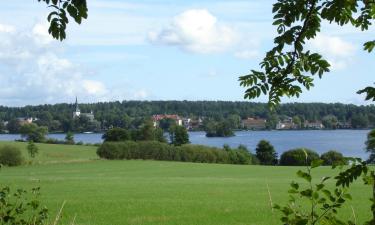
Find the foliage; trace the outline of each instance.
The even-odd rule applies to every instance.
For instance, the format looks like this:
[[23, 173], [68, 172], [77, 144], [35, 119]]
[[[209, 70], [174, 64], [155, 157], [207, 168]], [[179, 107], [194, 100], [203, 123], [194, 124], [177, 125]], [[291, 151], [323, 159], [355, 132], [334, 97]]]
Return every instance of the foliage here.
[[320, 157], [320, 158], [323, 162], [323, 165], [337, 165], [345, 165], [347, 164], [347, 160], [346, 159], [343, 155], [342, 153], [335, 151], [332, 150], [322, 154]]
[[22, 164], [23, 160], [23, 158], [20, 149], [16, 147], [9, 145], [5, 145], [0, 147], [0, 164], [8, 166], [17, 166]]
[[9, 132], [10, 133], [12, 134], [19, 133], [21, 127], [20, 124], [16, 118], [12, 118], [12, 119], [8, 121], [8, 123], [6, 127]]
[[353, 128], [367, 128], [369, 125], [369, 121], [368, 117], [361, 113], [362, 114], [359, 114], [353, 115], [351, 121]]
[[167, 140], [165, 139], [163, 130], [160, 128], [156, 127], [155, 128], [153, 123], [151, 120], [147, 119], [148, 120], [145, 120], [141, 127], [137, 130], [136, 135], [133, 135], [132, 139], [134, 140], [147, 141], [152, 141], [154, 140], [162, 142], [167, 142]]
[[370, 153], [370, 156], [368, 160], [369, 163], [375, 163], [375, 130], [371, 130], [368, 134], [367, 136], [367, 140], [365, 144], [366, 144], [366, 152]]
[[73, 133], [69, 131], [69, 132], [66, 133], [65, 139], [65, 143], [68, 144], [75, 144], [74, 138], [74, 134]]
[[45, 136], [46, 136], [48, 132], [48, 128], [46, 127], [40, 127], [37, 125], [33, 123], [29, 123], [31, 124], [26, 124], [22, 126], [21, 125], [20, 132], [22, 137], [29, 141], [38, 142], [44, 142], [45, 140]]
[[88, 10], [87, 7], [86, 0], [38, 0], [39, 2], [42, 1], [46, 3], [49, 9], [50, 8], [54, 10], [48, 15], [47, 19], [50, 24], [48, 31], [52, 36], [54, 38], [61, 41], [66, 38], [66, 28], [69, 21], [68, 15], [73, 18], [76, 23], [81, 24], [82, 19], [87, 19], [87, 14]]
[[140, 141], [136, 142], [132, 141], [128, 141], [124, 142], [105, 142], [98, 148], [97, 153], [99, 157], [112, 160], [115, 159], [145, 159], [189, 162], [212, 163], [239, 164], [250, 164], [253, 162], [251, 153], [245, 148], [241, 147], [237, 149], [227, 149], [225, 150], [212, 147], [197, 145], [191, 145], [173, 146], [165, 143], [154, 141]]
[[30, 193], [23, 189], [19, 189], [14, 192], [13, 193], [9, 187], [0, 187], [0, 224], [29, 225], [42, 225], [46, 224], [48, 217], [48, 211], [46, 207], [42, 207], [40, 201], [38, 200], [40, 193], [38, 188], [33, 188]]
[[29, 155], [31, 158], [35, 158], [35, 157], [38, 153], [39, 148], [38, 150], [38, 148], [32, 140], [28, 142], [27, 148]]
[[257, 145], [256, 150], [256, 156], [259, 160], [262, 165], [276, 165], [278, 162], [277, 158], [278, 158], [277, 154], [273, 146], [269, 142], [265, 140], [261, 140]]
[[[370, 1], [354, 0], [350, 1], [334, 0], [322, 0], [296, 1], [278, 0], [273, 6], [274, 20], [273, 25], [277, 26], [277, 31], [278, 35], [274, 40], [275, 47], [268, 52], [260, 64], [261, 68], [260, 72], [253, 69], [249, 75], [243, 76], [239, 78], [241, 86], [249, 88], [245, 92], [245, 98], [251, 99], [259, 97], [262, 93], [269, 96], [269, 103], [272, 107], [280, 103], [281, 97], [285, 96], [290, 97], [298, 97], [302, 92], [302, 88], [309, 89], [314, 86], [314, 79], [317, 75], [320, 79], [325, 72], [329, 72], [330, 64], [320, 54], [312, 52], [304, 48], [306, 41], [315, 38], [321, 27], [321, 23], [324, 21], [337, 24], [341, 26], [349, 24], [362, 30], [367, 30], [374, 20], [375, 14], [374, 2]], [[358, 93], [367, 93], [367, 99], [374, 99], [375, 93], [374, 88], [368, 87]], [[364, 44], [364, 49], [371, 52], [375, 45], [375, 41], [371, 41]]]
[[180, 126], [174, 125], [176, 126], [172, 126], [169, 131], [170, 141], [173, 145], [178, 146], [180, 146], [184, 144], [188, 144], [189, 142], [189, 135], [186, 128], [182, 126]]
[[177, 125], [175, 120], [170, 118], [164, 118], [160, 120], [159, 123], [159, 127], [165, 131], [169, 131], [170, 127], [171, 129], [172, 127]]
[[[288, 191], [290, 195], [290, 199], [287, 205], [283, 207], [275, 205], [276, 209], [280, 210], [283, 215], [281, 221], [285, 224], [295, 225], [312, 224], [346, 224], [337, 215], [338, 211], [347, 200], [351, 199], [351, 195], [347, 193], [345, 189], [337, 187], [331, 192], [326, 185], [326, 183], [331, 177], [323, 177], [319, 182], [315, 183], [313, 182], [312, 171], [313, 168], [318, 167], [321, 162], [320, 160], [312, 161], [311, 166], [307, 166], [307, 171], [303, 171], [299, 170], [297, 173], [298, 176], [306, 181], [307, 185], [302, 185], [296, 182], [292, 182], [290, 190]], [[306, 163], [308, 159], [308, 155], [306, 153]], [[309, 205], [309, 207], [305, 207], [305, 203]], [[352, 221], [347, 224], [354, 224]], [[310, 209], [305, 211], [304, 208]]]
[[113, 141], [111, 142], [120, 141], [126, 141], [131, 139], [131, 137], [130, 133], [126, 130], [122, 128], [113, 128], [108, 130], [103, 134], [102, 139], [105, 141]]
[[[350, 220], [347, 221], [343, 218], [338, 216], [339, 211], [347, 201], [353, 199], [347, 190], [353, 182], [362, 175], [366, 184], [373, 185], [373, 195], [375, 195], [375, 190], [374, 179], [375, 175], [373, 171], [368, 175], [368, 168], [365, 163], [358, 159], [350, 159], [352, 162], [351, 167], [341, 172], [335, 177], [335, 186], [333, 190], [330, 190], [326, 183], [332, 177], [322, 177], [320, 182], [314, 183], [312, 175], [312, 169], [320, 166], [324, 161], [317, 159], [314, 160], [310, 159], [306, 151], [305, 153], [305, 161], [307, 166], [308, 161], [311, 161], [311, 166], [306, 167], [306, 172], [299, 170], [297, 173], [298, 176], [306, 181], [307, 185], [302, 186], [298, 183], [294, 182], [291, 183], [291, 188], [289, 191], [290, 199], [287, 205], [282, 207], [278, 205], [274, 205], [276, 209], [280, 210], [283, 215], [281, 221], [285, 224], [295, 225], [304, 224], [322, 224], [353, 225], [357, 223]], [[373, 219], [367, 222], [368, 225], [374, 224], [375, 220], [375, 199], [371, 198], [372, 204]], [[305, 207], [306, 202], [308, 202], [309, 207]]]
[[206, 136], [209, 137], [227, 137], [234, 136], [234, 133], [232, 129], [232, 125], [227, 121], [209, 121], [205, 126]]
[[[319, 155], [315, 152], [311, 150], [303, 148], [299, 148], [297, 149], [293, 149], [282, 153], [281, 155], [279, 164], [283, 166], [302, 166], [306, 165], [306, 160], [307, 160], [307, 164], [309, 164], [313, 161], [319, 159]], [[308, 155], [307, 159], [306, 158], [306, 154]]]
[[[232, 129], [237, 128], [238, 120], [240, 118], [244, 119], [250, 117], [267, 119], [267, 129], [274, 129], [279, 119], [285, 116], [292, 117], [298, 116], [301, 121], [321, 121], [324, 116], [331, 115], [335, 116], [339, 122], [351, 121], [355, 115], [360, 114], [367, 118], [370, 126], [375, 128], [375, 106], [370, 105], [364, 106], [348, 105], [337, 103], [333, 104], [315, 103], [295, 103], [283, 104], [276, 108], [274, 112], [269, 112], [267, 105], [262, 103], [242, 102], [208, 101], [125, 101], [121, 102], [112, 102], [88, 104], [80, 104], [80, 108], [84, 112], [94, 111], [96, 122], [92, 122], [83, 116], [79, 118], [72, 119], [72, 112], [75, 106], [71, 104], [39, 105], [40, 106], [11, 107], [4, 107], [0, 106], [0, 120], [9, 122], [7, 126], [10, 133], [19, 133], [19, 123], [16, 118], [28, 115], [34, 118], [39, 118], [36, 122], [39, 126], [47, 126], [50, 132], [64, 131], [65, 132], [71, 131], [78, 132], [93, 131], [101, 129], [107, 130], [113, 127], [123, 128], [128, 130], [137, 129], [143, 124], [145, 118], [149, 118], [155, 114], [177, 114], [183, 117], [188, 117], [197, 122], [200, 118], [204, 121], [221, 120], [227, 121]], [[197, 124], [196, 129], [204, 130]]]
[[325, 128], [330, 129], [336, 129], [338, 124], [338, 120], [336, 116], [332, 115], [328, 115], [324, 117], [323, 116], [322, 123], [323, 124]]

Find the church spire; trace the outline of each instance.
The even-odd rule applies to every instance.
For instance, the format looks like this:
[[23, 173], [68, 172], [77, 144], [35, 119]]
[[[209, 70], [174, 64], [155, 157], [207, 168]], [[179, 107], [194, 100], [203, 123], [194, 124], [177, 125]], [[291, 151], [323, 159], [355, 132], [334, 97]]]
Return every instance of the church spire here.
[[80, 112], [80, 109], [79, 108], [77, 96], [76, 95], [75, 109], [76, 112]]

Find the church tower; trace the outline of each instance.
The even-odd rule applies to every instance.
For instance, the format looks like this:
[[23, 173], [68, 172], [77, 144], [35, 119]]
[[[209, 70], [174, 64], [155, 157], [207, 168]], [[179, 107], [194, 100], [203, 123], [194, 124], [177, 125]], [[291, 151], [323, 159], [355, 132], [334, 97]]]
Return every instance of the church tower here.
[[79, 106], [78, 103], [77, 96], [76, 98], [75, 107], [75, 111], [73, 113], [73, 118], [79, 117], [81, 113], [80, 112]]

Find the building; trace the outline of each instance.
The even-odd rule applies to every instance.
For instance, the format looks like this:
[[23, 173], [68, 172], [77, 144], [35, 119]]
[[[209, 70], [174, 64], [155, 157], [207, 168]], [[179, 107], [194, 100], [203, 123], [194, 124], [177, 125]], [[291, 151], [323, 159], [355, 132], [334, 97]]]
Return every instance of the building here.
[[261, 130], [266, 128], [266, 122], [268, 122], [264, 119], [263, 119], [248, 118], [241, 121], [241, 127], [248, 130]]
[[305, 120], [304, 127], [307, 129], [324, 129], [324, 126], [321, 121], [312, 122], [306, 121]]
[[78, 118], [84, 116], [88, 118], [91, 122], [95, 120], [94, 114], [92, 110], [90, 113], [81, 113], [78, 102], [77, 97], [76, 98], [75, 107], [75, 111], [73, 111], [73, 118]]
[[26, 124], [30, 124], [38, 119], [30, 117], [20, 117], [18, 118], [17, 119], [18, 123], [22, 126]]
[[163, 119], [171, 119], [175, 121], [177, 125], [182, 126], [183, 124], [183, 120], [179, 116], [174, 114], [172, 115], [165, 114], [161, 115], [162, 114], [156, 114], [158, 115], [154, 115], [152, 116], [152, 120], [153, 122], [155, 127], [159, 125], [159, 121]]
[[292, 118], [289, 117], [283, 120], [278, 122], [276, 126], [276, 130], [283, 130], [298, 129], [298, 125], [294, 123]]

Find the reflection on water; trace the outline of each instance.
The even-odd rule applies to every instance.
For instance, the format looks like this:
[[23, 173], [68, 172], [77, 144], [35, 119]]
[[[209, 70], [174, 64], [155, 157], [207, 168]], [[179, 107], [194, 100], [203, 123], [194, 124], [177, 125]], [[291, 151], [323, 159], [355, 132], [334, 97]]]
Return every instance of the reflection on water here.
[[[330, 150], [336, 150], [342, 152], [345, 156], [360, 157], [365, 159], [369, 156], [364, 152], [366, 137], [369, 130], [314, 130], [312, 131], [242, 131], [236, 132], [236, 136], [225, 138], [206, 138], [204, 132], [189, 132], [191, 143], [221, 147], [225, 144], [235, 147], [241, 144], [246, 146], [254, 152], [257, 143], [263, 139], [270, 141], [272, 143], [279, 154], [285, 151], [293, 148], [302, 147], [310, 148], [320, 153]], [[102, 134], [98, 133], [92, 134], [75, 134], [75, 141], [77, 142], [81, 141], [85, 143], [102, 143]], [[0, 140], [13, 141], [11, 140], [20, 139], [20, 135], [0, 135]], [[66, 134], [50, 134], [49, 138], [64, 140]]]

